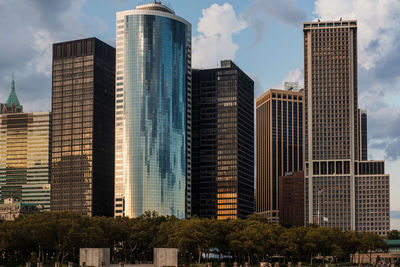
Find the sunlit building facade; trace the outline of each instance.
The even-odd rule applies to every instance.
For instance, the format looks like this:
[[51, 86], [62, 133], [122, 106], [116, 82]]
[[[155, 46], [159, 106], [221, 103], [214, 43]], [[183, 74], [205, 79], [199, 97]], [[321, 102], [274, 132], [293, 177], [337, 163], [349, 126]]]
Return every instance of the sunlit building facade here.
[[15, 83], [13, 80], [10, 95], [7, 101], [2, 107], [2, 113], [0, 116], [0, 200], [3, 201], [9, 198], [14, 199], [37, 206], [44, 210], [50, 210], [50, 186], [49, 182], [50, 162], [50, 124], [51, 114], [48, 112], [42, 112], [24, 113], [15, 91]]
[[191, 94], [191, 25], [185, 20], [175, 15], [174, 11], [158, 2], [152, 4], [142, 5], [133, 10], [118, 12], [116, 16], [116, 106], [115, 115], [116, 119], [115, 176], [115, 216], [137, 217], [148, 211], [155, 211], [162, 215], [174, 215], [179, 218], [189, 217], [190, 213], [190, 176], [191, 168], [190, 164]]
[[72, 211], [89, 216], [113, 216], [114, 182], [114, 108], [115, 78], [115, 48], [95, 38], [84, 39], [53, 44], [52, 100], [52, 160], [51, 183], [51, 211]]

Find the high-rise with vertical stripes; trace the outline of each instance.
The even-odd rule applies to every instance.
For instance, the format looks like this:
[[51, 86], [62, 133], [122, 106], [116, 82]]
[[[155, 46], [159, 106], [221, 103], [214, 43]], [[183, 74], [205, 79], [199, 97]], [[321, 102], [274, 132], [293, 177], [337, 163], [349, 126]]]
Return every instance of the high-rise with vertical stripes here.
[[315, 223], [323, 226], [340, 228], [344, 230], [355, 230], [372, 231], [384, 236], [389, 229], [389, 175], [384, 174], [384, 161], [365, 161], [366, 148], [360, 151], [360, 146], [366, 145], [366, 140], [360, 137], [367, 128], [359, 130], [362, 125], [359, 121], [358, 98], [357, 51], [357, 21], [353, 20], [347, 21], [318, 21], [303, 24], [304, 40], [305, 124], [305, 206], [306, 220], [308, 224]]
[[266, 217], [268, 221], [275, 222], [279, 222], [279, 177], [284, 176], [291, 171], [292, 173], [303, 170], [303, 114], [304, 92], [297, 90], [281, 90], [271, 89], [256, 99], [256, 105], [257, 159], [257, 169], [256, 186], [257, 190], [256, 199], [256, 212]]

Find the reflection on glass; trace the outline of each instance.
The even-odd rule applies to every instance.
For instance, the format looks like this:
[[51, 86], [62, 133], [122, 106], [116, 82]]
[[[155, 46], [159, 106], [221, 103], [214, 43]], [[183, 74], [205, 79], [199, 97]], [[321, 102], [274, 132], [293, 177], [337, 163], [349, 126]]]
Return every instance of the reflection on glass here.
[[116, 75], [118, 95], [116, 99], [118, 114], [116, 128], [115, 201], [115, 216], [125, 216], [134, 217], [142, 215], [146, 211], [156, 211], [162, 215], [174, 215], [180, 218], [185, 217], [186, 163], [186, 106], [187, 72], [190, 68], [188, 52], [190, 45], [191, 31], [190, 24], [170, 13], [146, 10], [140, 11], [134, 10], [117, 13], [117, 20], [125, 22], [117, 25], [125, 28], [122, 35], [116, 35], [124, 41], [117, 44], [117, 51], [123, 51], [123, 58], [117, 62], [117, 72], [124, 73], [124, 77]]

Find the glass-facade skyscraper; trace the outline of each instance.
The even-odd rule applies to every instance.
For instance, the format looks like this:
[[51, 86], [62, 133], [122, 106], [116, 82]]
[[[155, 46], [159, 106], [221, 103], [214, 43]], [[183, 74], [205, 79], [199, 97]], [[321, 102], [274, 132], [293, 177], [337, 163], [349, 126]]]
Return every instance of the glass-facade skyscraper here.
[[245, 218], [254, 212], [254, 82], [235, 64], [229, 60], [222, 60], [221, 68], [198, 70], [193, 70], [193, 83], [192, 152], [192, 214], [204, 218], [230, 219]]
[[115, 195], [115, 216], [137, 217], [148, 211], [155, 211], [162, 215], [174, 215], [181, 219], [190, 213], [190, 149], [191, 51], [191, 25], [185, 20], [175, 15], [174, 11], [158, 2], [142, 5], [133, 10], [118, 12], [116, 18], [116, 102]]
[[115, 64], [115, 48], [95, 38], [89, 38], [53, 44], [52, 100], [53, 115], [52, 120], [52, 159], [51, 182], [51, 211], [72, 211], [89, 216], [113, 216], [114, 182], [114, 142]]
[[41, 209], [50, 210], [50, 186], [49, 182], [50, 164], [50, 122], [51, 116], [50, 112], [31, 112], [27, 113], [23, 112], [23, 108], [18, 99], [15, 88], [15, 83], [13, 79], [10, 94], [6, 103], [1, 105], [0, 120], [0, 203], [9, 198], [16, 198], [25, 203], [40, 205]]

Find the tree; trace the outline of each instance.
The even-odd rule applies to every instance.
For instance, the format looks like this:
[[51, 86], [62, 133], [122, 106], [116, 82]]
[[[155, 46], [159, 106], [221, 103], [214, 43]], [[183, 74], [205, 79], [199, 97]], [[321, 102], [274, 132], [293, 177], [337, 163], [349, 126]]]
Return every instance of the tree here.
[[392, 230], [388, 232], [387, 235], [387, 239], [390, 240], [399, 240], [400, 238], [400, 231], [398, 230]]
[[177, 227], [175, 228], [175, 232], [171, 234], [168, 240], [168, 245], [172, 247], [177, 247], [180, 251], [184, 252], [188, 252], [192, 254], [198, 256], [198, 265], [201, 261], [201, 257], [203, 252], [208, 252], [211, 247], [211, 237], [206, 226], [206, 220], [202, 220], [198, 218], [193, 218], [190, 220], [181, 220], [177, 222]]

